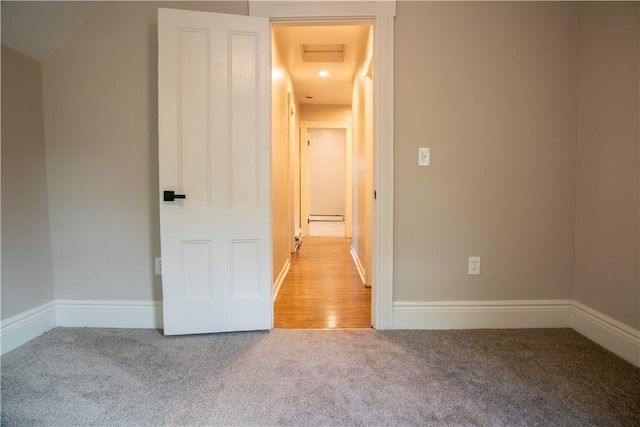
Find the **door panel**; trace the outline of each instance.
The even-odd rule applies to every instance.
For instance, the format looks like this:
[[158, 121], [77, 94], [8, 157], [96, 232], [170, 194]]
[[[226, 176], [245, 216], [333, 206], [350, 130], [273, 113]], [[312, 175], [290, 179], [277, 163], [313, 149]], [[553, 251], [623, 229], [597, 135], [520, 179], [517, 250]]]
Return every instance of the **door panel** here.
[[[269, 24], [267, 19], [260, 18], [166, 9], [159, 9], [159, 66], [158, 85], [159, 107], [160, 217], [161, 229], [164, 330], [167, 335], [266, 329], [272, 328], [270, 222], [269, 71]], [[166, 203], [161, 194], [167, 189], [186, 196]]]
[[186, 300], [191, 299], [209, 299], [213, 298], [210, 260], [211, 258], [211, 241], [189, 242], [184, 240], [181, 244], [181, 260], [183, 273], [181, 278], [182, 298]]
[[197, 208], [206, 208], [209, 204], [209, 181], [207, 177], [210, 167], [208, 154], [209, 148], [207, 130], [207, 92], [209, 52], [207, 48], [208, 33], [201, 31], [179, 30], [179, 62], [178, 86], [180, 91], [178, 113], [180, 135], [177, 141], [178, 147], [178, 184], [180, 188], [189, 190], [189, 197], [184, 202], [184, 208], [188, 209]]
[[258, 143], [256, 131], [257, 107], [256, 97], [257, 89], [257, 80], [256, 76], [258, 53], [258, 39], [255, 34], [230, 34], [231, 40], [231, 113], [232, 117], [231, 144], [232, 151], [231, 160], [232, 173], [231, 190], [231, 204], [234, 209], [256, 209], [258, 205], [258, 174], [257, 155]]
[[232, 241], [232, 281], [233, 297], [256, 297], [260, 295], [259, 282], [259, 241]]

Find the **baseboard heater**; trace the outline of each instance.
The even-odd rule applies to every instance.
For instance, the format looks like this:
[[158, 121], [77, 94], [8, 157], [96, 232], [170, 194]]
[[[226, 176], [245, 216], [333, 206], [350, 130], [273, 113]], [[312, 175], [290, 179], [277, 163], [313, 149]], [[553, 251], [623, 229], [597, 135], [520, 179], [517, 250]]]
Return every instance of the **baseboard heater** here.
[[336, 215], [310, 215], [309, 219], [310, 223], [312, 221], [335, 222], [340, 222], [344, 221], [344, 215], [338, 214], [334, 214]]
[[298, 231], [296, 232], [294, 244], [294, 252], [296, 252], [298, 250], [301, 245], [302, 241], [302, 229], [298, 229]]

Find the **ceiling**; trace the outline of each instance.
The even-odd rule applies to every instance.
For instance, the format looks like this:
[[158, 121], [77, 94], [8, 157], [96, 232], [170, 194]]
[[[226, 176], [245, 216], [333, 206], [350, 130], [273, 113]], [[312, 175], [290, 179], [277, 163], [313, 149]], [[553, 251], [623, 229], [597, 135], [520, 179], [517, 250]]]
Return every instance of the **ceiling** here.
[[71, 35], [82, 22], [101, 4], [97, 1], [1, 1], [1, 39], [3, 44], [23, 53], [39, 61], [46, 58]]
[[[291, 77], [293, 86], [299, 103], [310, 104], [350, 105], [352, 96], [352, 84], [355, 73], [361, 69], [365, 60], [366, 47], [370, 23], [346, 23], [335, 25], [307, 23], [303, 25], [277, 24], [273, 26], [274, 40]], [[39, 61], [46, 58], [72, 34], [93, 11], [100, 5], [100, 1], [1, 1], [1, 39], [2, 43]], [[301, 45], [328, 45], [326, 44], [344, 45], [344, 60], [339, 62], [304, 62], [302, 55]], [[326, 70], [329, 74], [325, 78], [318, 75], [319, 70]]]
[[[296, 25], [278, 24], [273, 26], [274, 40], [291, 77], [298, 103], [310, 104], [350, 105], [352, 97], [352, 84], [355, 73], [361, 70], [364, 63], [370, 23], [330, 25], [308, 23], [304, 25]], [[340, 62], [303, 62], [302, 45], [344, 45], [344, 61]], [[317, 74], [322, 70], [328, 71], [328, 76], [322, 78]], [[312, 96], [313, 100], [306, 97]]]

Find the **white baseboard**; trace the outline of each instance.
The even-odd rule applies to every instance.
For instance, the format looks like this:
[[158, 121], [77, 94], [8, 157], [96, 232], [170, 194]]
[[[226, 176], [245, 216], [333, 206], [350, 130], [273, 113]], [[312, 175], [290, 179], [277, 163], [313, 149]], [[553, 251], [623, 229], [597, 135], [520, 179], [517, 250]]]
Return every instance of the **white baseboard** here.
[[161, 329], [163, 324], [162, 302], [148, 301], [93, 301], [71, 300], [56, 300], [57, 325], [65, 327], [95, 327], [118, 328], [136, 328]]
[[365, 271], [359, 258], [353, 246], [351, 246], [350, 251], [350, 253], [352, 257], [363, 285], [367, 286], [365, 275]]
[[290, 267], [290, 260], [288, 257], [276, 279], [274, 283], [273, 299], [274, 303], [276, 299], [280, 289], [289, 271]]
[[589, 307], [579, 302], [574, 301], [571, 319], [571, 327], [581, 334], [636, 366], [640, 367], [640, 331], [624, 324]]
[[56, 314], [54, 302], [50, 302], [6, 319], [1, 322], [0, 333], [0, 342], [1, 354], [4, 354], [48, 331], [56, 326]]
[[[430, 302], [394, 302], [393, 307], [393, 329], [469, 329], [490, 328], [495, 329], [518, 328], [547, 328], [570, 327], [610, 351], [640, 368], [640, 331], [626, 325], [576, 301], [568, 300], [520, 300], [516, 301], [452, 301]], [[145, 328], [162, 329], [162, 303], [150, 301], [94, 301], [56, 300], [3, 320], [0, 324], [0, 346], [2, 355], [57, 326], [72, 327]], [[274, 300], [290, 268], [290, 263], [288, 259], [275, 282]]]
[[516, 301], [451, 301], [429, 302], [393, 302], [393, 329], [486, 329], [529, 328], [547, 328], [570, 327], [572, 300], [520, 300]]

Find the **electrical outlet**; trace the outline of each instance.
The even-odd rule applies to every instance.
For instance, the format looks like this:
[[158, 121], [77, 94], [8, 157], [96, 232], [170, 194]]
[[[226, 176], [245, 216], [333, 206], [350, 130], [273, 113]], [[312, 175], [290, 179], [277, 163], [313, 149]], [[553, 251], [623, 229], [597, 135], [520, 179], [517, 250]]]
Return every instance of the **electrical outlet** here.
[[469, 257], [468, 266], [468, 275], [479, 275], [480, 273], [480, 257]]
[[157, 275], [161, 275], [162, 273], [161, 259], [160, 257], [156, 257], [155, 260], [155, 274]]

